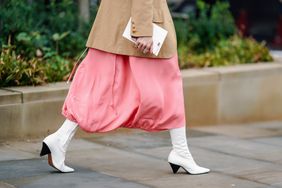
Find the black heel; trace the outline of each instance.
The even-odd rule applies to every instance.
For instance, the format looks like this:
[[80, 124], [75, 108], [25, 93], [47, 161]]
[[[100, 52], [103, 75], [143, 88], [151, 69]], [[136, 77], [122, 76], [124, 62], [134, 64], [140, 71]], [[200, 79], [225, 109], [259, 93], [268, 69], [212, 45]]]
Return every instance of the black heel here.
[[177, 173], [178, 169], [179, 171], [180, 166], [172, 163], [169, 163], [173, 171], [173, 173]]
[[40, 154], [40, 156], [43, 156], [47, 154], [50, 154], [51, 152], [48, 146], [43, 142], [42, 144], [42, 148]]

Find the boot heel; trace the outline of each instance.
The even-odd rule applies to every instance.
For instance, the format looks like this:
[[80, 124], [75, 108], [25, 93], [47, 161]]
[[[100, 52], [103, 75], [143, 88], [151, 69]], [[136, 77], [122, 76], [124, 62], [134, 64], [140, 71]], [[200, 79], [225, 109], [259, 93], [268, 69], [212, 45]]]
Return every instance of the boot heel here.
[[42, 148], [40, 154], [40, 156], [43, 156], [47, 154], [50, 154], [51, 152], [48, 146], [43, 142], [42, 144]]
[[179, 171], [180, 166], [172, 163], [169, 163], [172, 169], [174, 174], [177, 173], [178, 169]]

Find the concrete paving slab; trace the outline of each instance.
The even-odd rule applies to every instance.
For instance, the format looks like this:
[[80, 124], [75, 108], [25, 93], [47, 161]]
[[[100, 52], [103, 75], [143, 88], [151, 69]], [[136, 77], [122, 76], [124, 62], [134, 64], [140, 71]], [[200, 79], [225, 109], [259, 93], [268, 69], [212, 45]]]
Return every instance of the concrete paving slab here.
[[[223, 175], [214, 171], [210, 172], [209, 174], [205, 174], [194, 176], [186, 174], [182, 169], [179, 174], [173, 174], [167, 162], [153, 157], [143, 156], [142, 155], [130, 152], [119, 151], [119, 149], [113, 149], [106, 149], [102, 151], [91, 152], [87, 151], [78, 153], [71, 152], [72, 157], [71, 161], [77, 164], [78, 160], [80, 161], [79, 165], [86, 166], [91, 169], [97, 171], [102, 172], [109, 175], [123, 178], [132, 181], [142, 183], [142, 182], [153, 187], [170, 187], [174, 186], [185, 187], [188, 185], [192, 187], [228, 187], [225, 185], [245, 185], [245, 187], [265, 187], [265, 184], [257, 183], [253, 182], [250, 180], [243, 180], [239, 177], [234, 177], [227, 175]], [[210, 183], [213, 176], [218, 178], [216, 179], [221, 179], [221, 181], [213, 181]], [[206, 176], [211, 176], [211, 179], [207, 178], [200, 178]], [[166, 181], [170, 180], [173, 182], [167, 183]]]
[[282, 175], [281, 166], [277, 166], [277, 168], [263, 168], [252, 171], [246, 172], [241, 174], [241, 176], [247, 179], [258, 182], [262, 182], [268, 185], [280, 187], [282, 187]]
[[193, 127], [193, 130], [205, 131], [206, 132], [218, 134], [235, 137], [242, 138], [256, 138], [263, 137], [278, 136], [282, 136], [282, 122], [278, 121], [272, 121], [274, 122], [260, 123], [252, 123], [241, 125], [223, 125], [209, 126], [205, 126]]
[[253, 126], [254, 126], [258, 128], [267, 129], [267, 130], [276, 131], [280, 132], [282, 128], [282, 121], [278, 121], [280, 120], [276, 121], [264, 122], [253, 123], [252, 127]]
[[[37, 158], [41, 150], [43, 138], [42, 139], [38, 139], [30, 141], [31, 140], [24, 141], [20, 141], [6, 142], [2, 145], [6, 145], [10, 147], [8, 148], [13, 148], [14, 150], [21, 151], [34, 154]], [[90, 149], [88, 150], [95, 149], [98, 147], [105, 147], [98, 144], [93, 143], [95, 142], [90, 142], [86, 140], [82, 139], [73, 139], [70, 143], [68, 149], [68, 151], [84, 149]], [[1, 150], [1, 146], [0, 148]]]
[[13, 185], [19, 188], [53, 188], [76, 187], [82, 188], [99, 187], [104, 187], [119, 188], [121, 187], [130, 188], [134, 187], [141, 188], [149, 187], [140, 183], [132, 182], [116, 177], [111, 176], [97, 172], [82, 168], [77, 167], [78, 173], [60, 173], [56, 171], [52, 170], [46, 165], [45, 160], [35, 159], [25, 160], [12, 161], [0, 162], [0, 180], [8, 185]]
[[13, 160], [29, 159], [34, 157], [35, 155], [32, 153], [24, 151], [24, 149], [19, 148], [15, 147], [14, 143], [5, 142], [0, 144], [0, 161]]
[[[255, 170], [261, 168], [261, 169], [266, 168], [274, 168], [278, 166], [269, 162], [258, 161], [238, 156], [235, 156], [205, 149], [194, 147], [190, 147], [190, 150], [193, 157], [197, 164], [211, 169], [212, 171], [217, 172], [233, 175], [240, 176], [241, 173], [250, 170]], [[153, 152], [149, 150], [139, 150], [137, 151], [142, 152], [149, 156], [152, 155], [157, 158], [159, 158], [163, 160], [167, 160], [168, 152], [171, 149], [167, 147], [162, 147], [164, 148], [158, 148]]]
[[[145, 156], [139, 153], [145, 150], [143, 149], [138, 149], [139, 154], [134, 151], [127, 151], [125, 152], [119, 149], [114, 149], [101, 151], [99, 150], [95, 152], [94, 151], [88, 152], [90, 151], [81, 152], [78, 154], [71, 153], [71, 156], [78, 155], [70, 160], [75, 160], [84, 161], [79, 165], [87, 166], [94, 170], [101, 171], [104, 173], [133, 181], [151, 183], [150, 185], [154, 186], [154, 181], [156, 181], [160, 178], [173, 176], [170, 168], [166, 160], [170, 147], [162, 147], [156, 149], [154, 153], [147, 152]], [[274, 164], [266, 162], [259, 162], [255, 160], [247, 159], [240, 157], [234, 157], [230, 155], [207, 151], [202, 149], [202, 152], [200, 156], [194, 155], [197, 153], [199, 154], [198, 149], [193, 149], [193, 155], [198, 164], [208, 167], [213, 171], [208, 174], [213, 173], [224, 174], [229, 177], [225, 180], [223, 177], [222, 181], [227, 181], [230, 177], [234, 178], [233, 182], [240, 184], [241, 179], [245, 179], [245, 183], [249, 181], [252, 182], [252, 178], [248, 179], [240, 174], [243, 174], [247, 175], [250, 170], [258, 172], [278, 168], [278, 166]], [[269, 181], [264, 182], [265, 179], [256, 180], [260, 188], [266, 185], [272, 185]], [[273, 182], [277, 183], [279, 180], [273, 178]], [[162, 180], [159, 183], [160, 187], [163, 187]], [[190, 185], [191, 182], [187, 179], [186, 183]], [[206, 159], [200, 160], [199, 156]], [[199, 180], [198, 184], [202, 184], [201, 180]], [[111, 168], [114, 164], [115, 169]], [[246, 186], [252, 187], [251, 184]], [[216, 184], [215, 187], [221, 184]], [[152, 151], [152, 148], [148, 149]], [[150, 160], [150, 154], [152, 157]], [[203, 174], [204, 177], [207, 174]]]
[[5, 182], [1, 182], [0, 180], [0, 187], [3, 188], [14, 188], [16, 187], [12, 185]]
[[0, 151], [1, 158], [0, 156], [0, 161], [13, 160], [29, 159], [35, 157], [34, 154], [29, 153], [21, 151], [18, 151], [14, 149], [2, 148], [1, 146]]
[[224, 174], [211, 173], [207, 176], [197, 176], [199, 175], [190, 176], [184, 173], [180, 174], [178, 174], [174, 176], [166, 177], [160, 177], [156, 179], [142, 181], [144, 182], [151, 185], [155, 187], [167, 188], [176, 187], [186, 188], [190, 187], [195, 188], [230, 188], [234, 187], [243, 188], [270, 188], [272, 187], [265, 184], [250, 181], [243, 179], [224, 175]]
[[[153, 148], [165, 146], [171, 146], [171, 142], [169, 132], [167, 131], [155, 132], [151, 133], [143, 131], [137, 131], [135, 132], [127, 133], [122, 137], [121, 138], [120, 133], [115, 133], [110, 135], [110, 134], [102, 136], [97, 136], [86, 138], [86, 140], [108, 146], [111, 146], [117, 148], [133, 150], [139, 148]], [[209, 133], [204, 131], [200, 131], [189, 128], [186, 129], [186, 134], [188, 138], [197, 137], [202, 137], [215, 135], [217, 134]]]
[[211, 150], [228, 154], [236, 156], [240, 156], [259, 160], [272, 162], [282, 164], [281, 161], [282, 151], [281, 147], [273, 145], [265, 144], [266, 143], [253, 142], [250, 140], [240, 139], [232, 137], [222, 136], [206, 136], [208, 137], [198, 138], [190, 138], [190, 142], [195, 146], [197, 146], [203, 148], [207, 148]]
[[69, 153], [69, 161], [80, 166], [85, 168], [89, 168], [92, 170], [102, 172], [114, 176], [119, 177], [133, 181], [154, 178], [160, 176], [171, 174], [172, 172], [167, 162], [165, 161], [144, 155], [137, 154], [132, 152], [122, 150], [109, 147], [101, 149], [93, 150], [90, 151], [88, 150], [73, 151]]
[[[47, 157], [40, 158], [39, 154], [43, 138], [34, 140], [8, 141], [0, 143], [0, 187], [6, 188], [17, 187], [23, 188], [52, 187], [100, 187], [162, 187], [221, 188], [231, 187], [250, 188], [277, 188], [282, 187], [282, 170], [281, 137], [271, 133], [280, 129], [279, 123], [260, 123], [251, 125], [255, 132], [250, 137], [246, 132], [251, 133], [249, 128], [245, 129], [243, 125], [233, 126], [229, 125], [215, 128], [216, 132], [208, 127], [197, 129], [187, 127], [187, 139], [189, 148], [196, 162], [200, 165], [211, 169], [210, 173], [199, 175], [189, 175], [181, 168], [177, 174], [173, 174], [167, 160], [168, 155], [172, 147], [168, 131], [153, 133], [140, 130], [116, 131], [100, 134], [91, 134], [83, 139], [74, 138], [71, 142], [66, 155], [66, 164], [76, 169], [75, 173], [65, 174], [59, 173], [47, 164]], [[232, 127], [228, 133], [226, 126]]]
[[280, 137], [270, 137], [264, 138], [252, 139], [252, 141], [259, 142], [271, 145], [279, 146], [282, 147], [282, 136], [278, 136]]

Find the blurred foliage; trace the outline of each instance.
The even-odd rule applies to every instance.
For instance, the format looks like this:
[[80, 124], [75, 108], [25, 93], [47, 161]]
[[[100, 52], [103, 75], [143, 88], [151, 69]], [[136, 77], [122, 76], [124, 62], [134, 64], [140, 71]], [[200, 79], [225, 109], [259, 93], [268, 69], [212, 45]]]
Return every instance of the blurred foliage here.
[[174, 23], [176, 28], [177, 36], [179, 59], [180, 68], [203, 67], [222, 66], [236, 64], [254, 63], [260, 61], [271, 61], [273, 60], [269, 53], [269, 51], [266, 47], [264, 42], [260, 43], [251, 38], [242, 38], [237, 32], [234, 20], [229, 9], [229, 3], [225, 1], [218, 1], [212, 6], [201, 0], [197, 0], [197, 12], [193, 13], [189, 13], [189, 20], [181, 19], [175, 19]]
[[188, 15], [189, 19], [185, 20], [181, 19], [175, 19], [174, 21], [176, 29], [178, 42], [179, 45], [185, 44], [192, 50], [196, 52], [202, 52], [213, 49], [214, 45], [219, 41], [223, 39], [227, 38], [235, 33], [236, 29], [235, 23], [233, 18], [229, 10], [229, 3], [224, 1], [225, 2], [218, 1], [212, 6], [208, 4], [203, 2], [202, 0], [197, 0], [197, 12], [189, 13]]
[[[50, 0], [49, 4], [42, 0], [32, 1], [32, 3], [28, 3], [28, 0], [2, 0], [0, 8], [1, 15], [0, 19], [1, 37], [2, 44], [7, 44], [10, 38], [10, 44], [17, 46], [16, 51], [18, 53], [26, 56], [30, 58], [36, 56], [36, 50], [39, 49], [44, 53], [44, 49], [50, 49], [57, 52], [60, 55], [64, 57], [75, 57], [85, 46], [85, 40], [90, 30], [91, 24], [87, 23], [83, 23], [79, 24], [78, 9], [78, 5], [72, 0], [60, 0], [62, 1]], [[94, 20], [97, 11], [97, 7], [91, 7], [91, 20]]]
[[46, 79], [46, 77], [44, 73], [44, 66], [35, 58], [30, 59], [28, 60], [24, 60], [20, 55], [16, 55], [15, 51], [10, 47], [6, 49], [4, 45], [1, 55], [0, 62], [0, 74], [1, 86], [25, 85], [36, 85], [44, 83]]
[[209, 50], [203, 53], [198, 54], [190, 51], [190, 50], [186, 45], [180, 46], [179, 51], [180, 67], [182, 68], [209, 67], [231, 65], [240, 64], [244, 64], [260, 62], [265, 62], [274, 61], [270, 54], [268, 49], [265, 45], [265, 43], [259, 43], [251, 38], [243, 38], [238, 35], [235, 35], [229, 38], [220, 40], [215, 46], [213, 50]]
[[[51, 0], [47, 1], [43, 0], [32, 1], [32, 3], [28, 0], [1, 0], [0, 5], [0, 39], [1, 43], [0, 86], [33, 84], [32, 85], [41, 84], [47, 82], [61, 81], [66, 79], [65, 75], [70, 72], [69, 68], [75, 59], [78, 57], [85, 47], [86, 40], [92, 24], [83, 22], [78, 16], [78, 6], [74, 0]], [[98, 7], [95, 6], [90, 8], [91, 14], [91, 23], [95, 18]]]
[[66, 80], [68, 77], [73, 65], [69, 59], [63, 58], [55, 53], [50, 55], [51, 52], [47, 53], [42, 57], [38, 57], [28, 58], [28, 59], [21, 55], [17, 55], [15, 50], [15, 46], [6, 46], [4, 45], [1, 52], [0, 61], [0, 84], [2, 87], [9, 86], [34, 85], [41, 85], [50, 82]]

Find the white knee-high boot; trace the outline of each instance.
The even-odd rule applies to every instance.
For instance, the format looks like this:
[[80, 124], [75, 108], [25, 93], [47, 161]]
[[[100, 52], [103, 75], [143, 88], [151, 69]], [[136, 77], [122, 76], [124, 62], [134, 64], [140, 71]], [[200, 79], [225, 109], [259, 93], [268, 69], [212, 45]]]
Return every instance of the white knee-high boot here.
[[169, 130], [173, 149], [171, 151], [168, 157], [168, 161], [174, 173], [176, 173], [181, 166], [186, 172], [187, 172], [191, 174], [201, 174], [206, 173], [210, 171], [210, 169], [198, 166], [194, 160], [190, 152], [187, 144], [186, 135], [186, 126], [184, 125], [183, 127], [171, 129]]
[[61, 127], [54, 133], [46, 137], [43, 141], [42, 145], [42, 149], [40, 155], [41, 156], [48, 154], [48, 163], [53, 167], [62, 172], [72, 172], [75, 170], [65, 165], [65, 154], [68, 146], [78, 127], [78, 124], [74, 122], [67, 119], [66, 119]]

